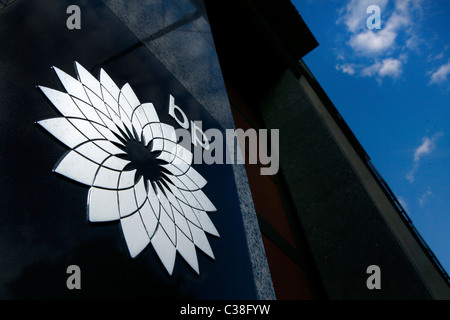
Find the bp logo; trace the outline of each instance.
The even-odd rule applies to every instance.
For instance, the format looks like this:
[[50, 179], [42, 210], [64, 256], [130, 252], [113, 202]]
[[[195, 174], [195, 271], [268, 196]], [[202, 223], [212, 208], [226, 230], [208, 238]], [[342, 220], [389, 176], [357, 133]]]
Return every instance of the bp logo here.
[[62, 116], [37, 122], [41, 126], [70, 149], [54, 168], [55, 172], [89, 187], [87, 203], [88, 220], [94, 222], [119, 221], [131, 257], [135, 257], [151, 244], [168, 273], [172, 275], [177, 251], [198, 274], [199, 269], [196, 248], [215, 259], [206, 234], [220, 236], [207, 214], [217, 210], [201, 189], [208, 183], [192, 166], [193, 154], [178, 142], [175, 128], [161, 122], [152, 103], [141, 103], [128, 83], [120, 89], [102, 68], [98, 80], [79, 64], [75, 63], [78, 80], [58, 68], [53, 67], [66, 92], [38, 86]]

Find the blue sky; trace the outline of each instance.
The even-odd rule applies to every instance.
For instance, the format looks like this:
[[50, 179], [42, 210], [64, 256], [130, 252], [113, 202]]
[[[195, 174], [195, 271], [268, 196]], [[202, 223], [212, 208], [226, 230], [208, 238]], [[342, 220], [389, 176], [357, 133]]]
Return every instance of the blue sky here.
[[[402, 204], [415, 226], [446, 270], [450, 274], [450, 21], [450, 0], [292, 0], [294, 4], [318, 41], [320, 45], [303, 59], [335, 105], [366, 151], [377, 169]], [[381, 29], [368, 29], [366, 22], [371, 15], [365, 11], [369, 5], [378, 5], [381, 10]]]

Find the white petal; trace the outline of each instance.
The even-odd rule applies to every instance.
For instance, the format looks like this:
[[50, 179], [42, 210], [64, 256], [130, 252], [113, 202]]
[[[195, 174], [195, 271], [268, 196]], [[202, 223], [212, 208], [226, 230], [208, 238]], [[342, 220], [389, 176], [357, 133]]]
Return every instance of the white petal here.
[[132, 125], [134, 129], [139, 136], [140, 134], [143, 130], [143, 124], [142, 126], [139, 120], [136, 116], [133, 116], [132, 119]]
[[94, 141], [94, 143], [107, 152], [112, 155], [118, 156], [116, 155], [122, 155], [126, 154], [126, 152], [107, 140], [98, 140]]
[[125, 140], [126, 140], [124, 136], [118, 128], [118, 126], [107, 116], [101, 113], [99, 113], [99, 115], [107, 128], [116, 135]]
[[102, 123], [102, 121], [98, 114], [97, 115], [96, 109], [91, 106], [93, 105], [88, 104], [83, 101], [76, 98], [73, 98], [73, 100], [76, 104], [77, 106], [83, 114], [86, 119], [92, 122]]
[[176, 249], [188, 264], [199, 274], [199, 268], [196, 251], [194, 244], [177, 228], [177, 245]]
[[156, 158], [159, 160], [163, 161], [167, 163], [173, 162], [172, 161], [176, 158], [175, 157], [174, 155], [163, 150]]
[[183, 202], [179, 201], [179, 203], [182, 209], [182, 211], [186, 219], [191, 223], [195, 225], [200, 228], [201, 228], [201, 225], [196, 214], [194, 213], [193, 208]]
[[114, 142], [123, 146], [125, 145], [117, 138], [117, 137], [113, 132], [106, 127], [100, 124], [92, 123], [92, 124], [105, 138], [107, 140], [111, 142]]
[[154, 138], [163, 138], [163, 134], [160, 123], [151, 123], [150, 126]]
[[[192, 238], [190, 230], [186, 218], [182, 215], [176, 210], [174, 210], [173, 215], [174, 213], [175, 223], [176, 227], [180, 229], [185, 235], [185, 236], [191, 240], [192, 240]], [[179, 240], [177, 236], [177, 246], [178, 244], [178, 240]]]
[[108, 91], [102, 86], [101, 85], [102, 91], [103, 99], [107, 108], [109, 108], [108, 110], [112, 118], [113, 113], [114, 114], [117, 116], [119, 116], [119, 112], [118, 101], [116, 101], [109, 91]]
[[73, 149], [85, 157], [95, 162], [100, 165], [101, 164], [102, 164], [104, 160], [110, 156], [110, 154], [106, 152], [91, 141], [86, 142]]
[[159, 199], [154, 190], [154, 186], [152, 182], [148, 181], [147, 194], [147, 196], [150, 202], [151, 206], [153, 210], [156, 215], [157, 219], [159, 219], [160, 211], [160, 204]]
[[139, 212], [140, 212], [144, 225], [150, 238], [150, 240], [153, 236], [158, 225], [158, 220], [157, 218], [158, 214], [155, 214], [148, 200], [147, 200], [140, 210]]
[[96, 187], [104, 188], [106, 189], [117, 190], [118, 182], [120, 176], [120, 172], [115, 170], [112, 170], [103, 166], [101, 166], [98, 171], [95, 177], [93, 184]]
[[144, 103], [143, 102], [142, 107], [146, 115], [148, 122], [149, 123], [150, 123], [154, 122], [159, 123], [159, 118], [153, 104], [151, 103]]
[[128, 248], [131, 257], [135, 257], [150, 243], [150, 239], [148, 235], [139, 213], [137, 213], [120, 220], [123, 232]]
[[155, 190], [158, 197], [160, 203], [162, 207], [167, 213], [172, 221], [174, 221], [174, 220], [171, 207], [169, 202], [165, 194], [163, 193], [158, 185], [156, 185], [156, 189]]
[[127, 83], [122, 87], [121, 91], [129, 103], [133, 110], [139, 105], [140, 105], [139, 99], [137, 97], [129, 84]]
[[91, 187], [89, 191], [88, 202], [88, 213], [89, 221], [94, 222], [114, 221], [120, 219], [118, 204], [117, 191], [113, 190], [108, 190]]
[[212, 258], [215, 259], [214, 255], [208, 240], [204, 232], [204, 231], [192, 224], [189, 224], [190, 229], [193, 236], [195, 245], [206, 254]]
[[186, 175], [187, 174], [183, 174], [176, 176], [169, 174], [165, 174], [166, 177], [176, 186], [180, 189], [188, 191], [190, 191], [199, 189], [198, 186], [193, 183]]
[[151, 152], [153, 152], [162, 151], [163, 149], [164, 144], [164, 140], [161, 138], [153, 138], [151, 142]]
[[210, 219], [208, 215], [205, 211], [201, 211], [199, 210], [193, 209], [197, 216], [202, 226], [202, 229], [206, 232], [215, 236], [220, 237], [219, 233]]
[[121, 129], [124, 134], [126, 134], [127, 133], [125, 127], [124, 123], [123, 122], [117, 113], [113, 112], [111, 112], [111, 119], [117, 127]]
[[90, 101], [83, 87], [82, 83], [68, 74], [56, 67], [53, 67], [56, 73], [67, 92], [68, 93], [72, 96], [84, 101], [84, 102], [89, 103]]
[[120, 117], [122, 120], [127, 129], [131, 132], [133, 132], [133, 127], [131, 121], [133, 111], [131, 107], [126, 99], [122, 93], [121, 93], [119, 97], [119, 105], [118, 103], [119, 109]]
[[149, 125], [147, 125], [143, 128], [142, 132], [142, 136], [143, 140], [145, 146], [147, 146], [152, 139], [153, 139], [153, 135], [151, 129]]
[[177, 138], [175, 130], [173, 126], [162, 123], [160, 124], [161, 126], [162, 134], [164, 138], [165, 139], [169, 140], [175, 143], [177, 142]]
[[158, 227], [151, 241], [152, 244], [158, 256], [166, 269], [171, 276], [173, 271], [176, 255], [176, 249], [175, 247], [161, 227]]
[[168, 214], [164, 208], [161, 208], [160, 217], [159, 219], [160, 227], [162, 227], [168, 236], [173, 245], [176, 245], [176, 234], [174, 221], [170, 218]]
[[131, 162], [114, 156], [110, 156], [103, 164], [103, 166], [114, 170], [121, 171]]
[[[201, 226], [195, 213], [194, 212], [192, 207], [186, 197], [186, 196], [181, 193], [181, 190], [169, 183], [167, 183], [168, 186], [172, 192], [172, 193], [178, 200], [178, 202], [182, 210], [182, 212], [186, 218], [198, 226]], [[194, 197], [191, 194], [191, 198], [195, 201], [196, 201]]]
[[[172, 192], [167, 189], [164, 185], [162, 185], [163, 191], [164, 191], [171, 206], [173, 207], [180, 212], [182, 212], [182, 210], [176, 198], [172, 193]], [[170, 183], [164, 179], [162, 179], [166, 184]]]
[[184, 199], [179, 199], [183, 202], [185, 198], [187, 200], [187, 204], [194, 208], [201, 210], [203, 210], [203, 208], [199, 203], [196, 198], [197, 197], [194, 197], [191, 191], [187, 191], [180, 189], [180, 193], [184, 196]]
[[91, 161], [74, 151], [70, 151], [62, 160], [58, 165], [54, 171], [58, 173], [88, 186], [92, 186], [93, 181], [97, 171], [99, 165]]
[[130, 121], [131, 120], [133, 112], [133, 109], [128, 101], [125, 96], [123, 92], [120, 92], [119, 99], [119, 105], [123, 112], [120, 113], [122, 119], [123, 118], [123, 113]]
[[135, 177], [137, 170], [133, 169], [135, 170], [127, 171], [122, 171], [119, 180], [119, 189], [125, 189], [130, 188], [133, 186], [134, 186]]
[[84, 116], [74, 102], [70, 95], [47, 87], [39, 86], [41, 90], [58, 110], [64, 117], [71, 117], [84, 118]]
[[133, 112], [133, 114], [131, 119], [134, 125], [135, 121], [136, 120], [137, 120], [139, 124], [139, 131], [137, 130], [138, 132], [142, 131], [142, 127], [149, 122], [147, 118], [146, 114], [142, 106], [143, 105], [139, 105]]
[[[186, 164], [190, 166], [192, 164], [193, 156], [192, 152], [185, 148], [179, 144], [177, 144], [176, 151], [176, 155], [179, 159], [183, 160]], [[184, 163], [183, 166], [184, 167], [185, 167]]]
[[92, 91], [93, 92], [101, 98], [101, 94], [100, 85], [99, 81], [86, 70], [82, 65], [77, 62], [75, 62], [77, 74], [78, 74], [78, 78], [82, 84]]
[[89, 140], [65, 118], [51, 118], [53, 119], [42, 120], [37, 123], [44, 128], [51, 134], [67, 146], [72, 149], [81, 144]]
[[88, 120], [82, 119], [69, 118], [68, 120], [84, 135], [90, 140], [100, 139], [104, 139], [104, 138], [100, 133]]
[[175, 186], [179, 189], [188, 190], [190, 189], [178, 178], [181, 176], [176, 176], [171, 174], [163, 173], [166, 178], [167, 179]]
[[170, 163], [173, 165], [183, 173], [181, 174], [184, 174], [189, 170], [190, 166], [190, 165], [185, 162], [177, 157], [175, 157], [173, 161]]
[[89, 98], [93, 108], [94, 108], [100, 112], [105, 116], [109, 118], [110, 118], [110, 115], [108, 110], [102, 98], [93, 93], [92, 91], [88, 90], [86, 92]]
[[138, 182], [134, 187], [134, 189], [136, 197], [137, 206], [140, 207], [142, 206], [147, 199], [147, 193], [144, 182], [144, 178], [141, 176]]
[[[100, 71], [100, 83], [111, 95], [118, 103], [120, 90], [117, 86], [107, 73], [102, 69]], [[102, 92], [104, 92], [103, 89]]]
[[187, 172], [186, 171], [186, 176], [192, 181], [194, 182], [196, 186], [200, 189], [204, 187], [207, 183], [207, 180], [205, 179], [191, 166]]
[[161, 164], [160, 166], [168, 171], [173, 175], [180, 175], [184, 173], [177, 167], [171, 163], [167, 163], [169, 164]]
[[164, 147], [163, 151], [170, 153], [174, 158], [176, 155], [177, 144], [169, 140], [165, 139], [164, 140]]
[[202, 190], [194, 190], [196, 191], [192, 191], [192, 193], [198, 201], [202, 207], [205, 211], [213, 212], [217, 210], [213, 204], [209, 199], [204, 193]]
[[119, 205], [120, 216], [123, 217], [129, 216], [130, 214], [135, 213], [138, 209], [136, 202], [135, 194], [134, 192], [134, 188], [130, 188], [128, 189], [120, 190], [118, 191]]

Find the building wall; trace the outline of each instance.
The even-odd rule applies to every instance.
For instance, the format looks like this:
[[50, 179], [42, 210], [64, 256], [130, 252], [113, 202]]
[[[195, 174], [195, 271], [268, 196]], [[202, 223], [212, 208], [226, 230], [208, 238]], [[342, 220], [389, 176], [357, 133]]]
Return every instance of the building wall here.
[[[374, 190], [376, 182], [357, 162], [362, 163], [361, 159], [332, 118], [307, 79], [303, 75], [298, 80], [290, 71], [286, 71], [271, 91], [267, 94], [261, 110], [262, 117], [268, 128], [280, 128], [280, 163], [298, 215], [303, 224], [306, 237], [313, 253], [315, 262], [329, 298], [334, 299], [426, 299], [444, 297], [448, 292], [444, 283], [423, 251], [412, 237], [397, 213], [389, 204], [385, 195], [379, 189], [376, 195]], [[370, 265], [380, 266], [382, 283], [380, 290], [369, 290], [365, 284], [369, 275], [365, 272]]]
[[[300, 299], [305, 300], [313, 299], [319, 296], [317, 285], [314, 281], [312, 274], [308, 274], [308, 260], [305, 254], [305, 247], [298, 227], [296, 226], [298, 222], [293, 215], [292, 207], [282, 184], [282, 177], [278, 175], [261, 175], [260, 171], [262, 164], [250, 164], [249, 143], [246, 141], [242, 156], [245, 161], [245, 168], [249, 180], [252, 197], [259, 224], [277, 299], [286, 300]], [[258, 115], [254, 113], [245, 99], [233, 88], [232, 84], [228, 82], [227, 89], [231, 104], [231, 108], [235, 121], [236, 127], [245, 130], [258, 130], [262, 128]]]

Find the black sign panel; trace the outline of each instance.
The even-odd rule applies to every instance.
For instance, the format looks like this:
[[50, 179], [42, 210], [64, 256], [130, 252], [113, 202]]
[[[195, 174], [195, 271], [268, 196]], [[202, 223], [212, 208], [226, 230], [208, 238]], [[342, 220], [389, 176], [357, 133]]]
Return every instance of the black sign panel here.
[[[178, 81], [101, 1], [83, 1], [78, 4], [81, 10], [82, 29], [70, 30], [66, 24], [69, 16], [66, 12], [72, 1], [15, 1], [0, 12], [0, 193], [0, 299], [123, 298], [202, 299], [256, 299], [251, 266], [232, 169], [226, 165], [191, 164], [209, 182], [201, 189], [218, 210], [208, 214], [221, 237], [206, 234], [215, 259], [197, 250], [199, 275], [177, 254], [172, 274], [168, 273], [151, 243], [135, 257], [131, 258], [119, 221], [90, 222], [87, 212], [89, 188], [52, 171], [70, 149], [36, 123], [40, 121], [60, 117], [61, 114], [37, 86], [44, 86], [66, 93], [52, 65], [76, 79], [75, 60], [98, 80], [101, 67], [120, 88], [128, 82], [141, 102], [153, 104], [161, 122], [177, 128], [181, 126], [168, 114], [171, 95], [190, 121], [202, 121], [203, 129], [215, 128], [224, 130]], [[79, 288], [71, 288], [70, 281], [78, 269], [80, 284]]]

